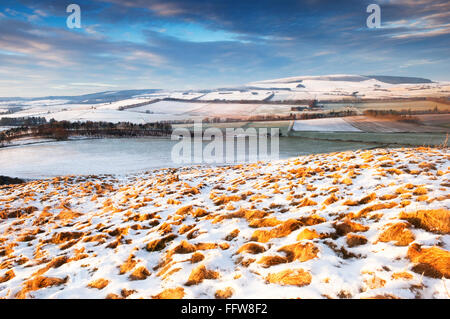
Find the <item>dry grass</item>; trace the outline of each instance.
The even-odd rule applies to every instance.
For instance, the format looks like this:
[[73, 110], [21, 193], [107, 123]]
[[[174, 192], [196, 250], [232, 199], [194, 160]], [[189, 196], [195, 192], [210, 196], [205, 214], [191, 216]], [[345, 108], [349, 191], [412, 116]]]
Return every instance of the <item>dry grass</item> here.
[[14, 278], [15, 276], [15, 274], [13, 270], [8, 270], [4, 275], [0, 277], [0, 283], [3, 283], [8, 281]]
[[350, 233], [351, 234], [347, 234], [346, 241], [348, 246], [350, 247], [354, 247], [366, 244], [368, 242], [367, 238], [361, 235], [354, 234]]
[[352, 206], [356, 206], [366, 204], [376, 199], [377, 198], [376, 193], [371, 193], [371, 194], [364, 197], [357, 201], [350, 200], [346, 200], [343, 204], [343, 205]]
[[194, 253], [191, 257], [190, 261], [192, 262], [190, 263], [197, 263], [203, 260], [204, 260], [205, 256], [201, 253], [198, 252]]
[[180, 244], [173, 249], [173, 253], [178, 254], [188, 254], [196, 251], [196, 247], [188, 242], [184, 240], [180, 243]]
[[283, 222], [275, 218], [264, 218], [262, 219], [256, 219], [252, 221], [249, 223], [249, 227], [255, 228], [268, 227], [272, 227], [280, 225]]
[[162, 292], [154, 296], [151, 297], [154, 299], [182, 299], [185, 295], [184, 288], [180, 287], [176, 287], [178, 288], [172, 288], [163, 290]]
[[387, 194], [380, 196], [379, 199], [382, 200], [391, 200], [396, 198], [399, 196], [396, 194]]
[[303, 262], [316, 258], [319, 250], [313, 243], [309, 242], [305, 243], [300, 242], [282, 247], [277, 251], [286, 253], [286, 257], [289, 262], [296, 260]]
[[342, 222], [338, 223], [334, 223], [333, 226], [335, 229], [338, 236], [343, 236], [349, 234], [347, 233], [356, 232], [363, 232], [368, 231], [369, 227], [363, 225], [355, 222], [353, 222], [347, 219]]
[[196, 285], [202, 282], [206, 279], [216, 279], [219, 277], [219, 273], [215, 271], [211, 270], [207, 270], [205, 266], [204, 265], [200, 265], [192, 271], [189, 277], [187, 282], [184, 284], [187, 286]]
[[413, 191], [413, 195], [426, 195], [428, 192], [426, 188], [422, 186], [419, 187], [418, 187]]
[[379, 237], [377, 241], [385, 242], [389, 242], [394, 241], [396, 246], [408, 246], [411, 242], [415, 240], [414, 234], [407, 228], [409, 226], [405, 223], [398, 223], [389, 226]]
[[265, 268], [288, 262], [288, 259], [284, 257], [275, 255], [271, 256], [263, 256], [257, 263], [262, 265]]
[[102, 278], [100, 279], [98, 279], [88, 284], [88, 287], [91, 288], [99, 289], [100, 290], [106, 287], [110, 282], [109, 280]]
[[121, 265], [120, 265], [119, 269], [119, 274], [124, 274], [130, 271], [136, 266], [137, 262], [134, 258], [134, 256], [132, 255]]
[[311, 230], [307, 228], [306, 228], [302, 230], [297, 237], [297, 241], [306, 240], [310, 240], [321, 237], [315, 230]]
[[444, 209], [426, 210], [421, 210], [414, 212], [402, 212], [398, 217], [408, 221], [416, 227], [424, 229], [431, 232], [446, 234], [450, 234], [450, 210], [442, 208]]
[[59, 278], [51, 277], [38, 276], [31, 279], [25, 283], [23, 288], [22, 289], [22, 290], [17, 293], [16, 298], [21, 299], [26, 298], [29, 292], [49, 287], [58, 286], [62, 285], [66, 283], [68, 279], [67, 277], [63, 279]]
[[228, 287], [222, 290], [217, 290], [215, 293], [215, 298], [218, 299], [228, 299], [232, 297], [234, 291], [233, 290], [231, 287]]
[[413, 275], [411, 273], [407, 272], [396, 272], [398, 273], [393, 273], [391, 277], [394, 280], [404, 279], [405, 280], [409, 280], [413, 279]]
[[240, 253], [244, 253], [257, 254], [262, 253], [266, 251], [266, 248], [263, 246], [256, 243], [247, 243], [245, 244], [239, 248], [237, 252]]
[[338, 201], [339, 200], [337, 196], [334, 193], [324, 201], [323, 204], [327, 206], [332, 204]]
[[144, 280], [149, 276], [152, 274], [150, 272], [146, 267], [142, 266], [140, 267], [139, 267], [132, 272], [129, 277], [129, 280], [134, 281], [140, 280]]
[[371, 212], [380, 210], [385, 209], [390, 209], [397, 206], [398, 204], [394, 202], [390, 202], [388, 203], [382, 203], [376, 204], [366, 207], [358, 212], [356, 216], [356, 218], [365, 217]]
[[369, 278], [365, 279], [364, 282], [369, 289], [375, 289], [384, 287], [386, 283], [386, 280], [383, 279], [374, 275]]
[[293, 285], [301, 287], [311, 284], [312, 277], [310, 273], [302, 269], [288, 269], [277, 273], [269, 274], [266, 278], [266, 282], [282, 285]]
[[265, 243], [274, 238], [279, 238], [287, 236], [292, 232], [296, 230], [302, 226], [302, 224], [300, 221], [293, 219], [289, 219], [279, 226], [270, 230], [257, 230], [253, 233], [251, 241], [255, 241]]
[[327, 221], [326, 218], [320, 216], [316, 214], [312, 214], [312, 215], [305, 217], [303, 217], [299, 218], [299, 220], [302, 224], [302, 226], [311, 226], [323, 223]]
[[230, 241], [237, 237], [238, 236], [240, 232], [239, 229], [236, 229], [234, 230], [227, 235], [224, 239], [228, 241]]
[[440, 248], [436, 247], [427, 248], [423, 248], [417, 244], [413, 244], [408, 248], [407, 256], [415, 265], [412, 270], [423, 275], [435, 278], [440, 278], [444, 277], [448, 279], [450, 278], [450, 252]]
[[146, 250], [150, 252], [156, 251], [159, 251], [165, 248], [167, 243], [177, 238], [177, 235], [173, 234], [170, 234], [166, 236], [152, 241], [146, 244]]

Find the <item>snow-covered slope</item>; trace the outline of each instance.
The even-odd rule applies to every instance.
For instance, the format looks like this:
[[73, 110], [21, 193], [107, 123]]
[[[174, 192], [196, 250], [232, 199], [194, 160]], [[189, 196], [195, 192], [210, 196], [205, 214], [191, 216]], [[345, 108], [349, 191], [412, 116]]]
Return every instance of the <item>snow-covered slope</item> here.
[[[304, 76], [254, 82], [240, 87], [193, 91], [133, 90], [104, 92], [79, 96], [50, 97], [29, 99], [11, 98], [0, 98], [0, 112], [2, 117], [15, 117], [44, 116], [50, 119], [82, 120], [129, 121], [135, 122], [193, 118], [197, 114], [189, 114], [190, 110], [201, 109], [207, 103], [251, 101], [264, 103], [286, 101], [290, 102], [300, 100], [304, 102], [315, 99], [332, 102], [343, 101], [357, 101], [361, 99], [373, 99], [382, 100], [398, 98], [450, 97], [450, 82], [433, 82], [427, 79], [403, 77], [381, 76], [335, 75], [327, 76]], [[186, 111], [180, 116], [178, 103], [172, 103], [173, 109], [169, 105], [174, 100], [190, 101], [183, 104]], [[170, 100], [163, 112], [158, 111], [161, 105], [151, 105], [151, 103], [166, 99]], [[212, 117], [223, 115], [213, 111], [218, 109], [211, 106], [211, 113], [206, 115]], [[247, 109], [247, 105], [241, 105], [235, 115], [239, 115]], [[136, 111], [148, 114], [137, 118]], [[5, 114], [9, 110], [11, 114]], [[159, 115], [147, 115], [155, 113]], [[262, 113], [253, 113], [257, 115]]]
[[270, 298], [449, 298], [450, 276], [450, 238], [449, 155], [446, 150], [419, 148], [415, 149], [361, 151], [313, 155], [275, 162], [221, 167], [198, 167], [162, 170], [120, 178], [112, 176], [65, 177], [0, 188], [0, 297], [9, 298]]
[[450, 92], [450, 87], [449, 83], [443, 83], [433, 82], [427, 79], [404, 77], [380, 76], [337, 75], [336, 75], [331, 75], [327, 76], [308, 76], [294, 77], [263, 81], [251, 83], [248, 85], [254, 88], [264, 88], [272, 90], [274, 94], [271, 100], [277, 101], [282, 100], [298, 100], [315, 98], [321, 100], [339, 100], [351, 97], [371, 99], [385, 99], [396, 98], [436, 96], [448, 96]]

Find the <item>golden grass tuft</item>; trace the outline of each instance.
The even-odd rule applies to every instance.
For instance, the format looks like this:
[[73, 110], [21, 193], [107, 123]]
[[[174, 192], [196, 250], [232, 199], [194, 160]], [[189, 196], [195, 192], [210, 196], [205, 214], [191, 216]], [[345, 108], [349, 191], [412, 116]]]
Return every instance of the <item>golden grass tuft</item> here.
[[334, 193], [324, 201], [323, 204], [327, 206], [332, 204], [338, 201], [339, 199]]
[[154, 299], [182, 299], [185, 295], [184, 288], [180, 287], [176, 287], [178, 288], [171, 288], [163, 290], [162, 292], [154, 296], [151, 297]]
[[283, 222], [273, 217], [271, 218], [256, 219], [252, 220], [249, 224], [249, 227], [255, 228], [268, 227], [272, 227], [277, 226]]
[[0, 283], [3, 283], [8, 281], [14, 278], [15, 276], [15, 274], [13, 270], [11, 270], [13, 269], [9, 270], [2, 276], [0, 276]]
[[236, 229], [234, 230], [227, 235], [224, 239], [228, 241], [231, 241], [238, 236], [240, 232], [239, 229]]
[[284, 252], [288, 261], [291, 262], [297, 260], [303, 262], [316, 258], [319, 250], [313, 243], [309, 242], [305, 243], [299, 242], [294, 244], [284, 246], [279, 249], [278, 248], [278, 252]]
[[201, 253], [199, 252], [195, 252], [191, 257], [190, 262], [193, 263], [197, 263], [203, 260], [204, 260], [205, 256]]
[[393, 273], [391, 277], [394, 280], [404, 279], [405, 280], [409, 280], [413, 279], [413, 275], [411, 273], [407, 272], [396, 272], [398, 273]]
[[196, 247], [188, 242], [184, 240], [180, 243], [180, 244], [173, 249], [173, 253], [178, 254], [188, 254], [196, 251]]
[[26, 298], [29, 292], [37, 290], [44, 288], [63, 285], [67, 282], [68, 278], [68, 277], [64, 278], [64, 279], [52, 277], [37, 276], [32, 279], [31, 279], [26, 282], [25, 282], [24, 286], [21, 291], [20, 291], [16, 294], [16, 298], [21, 299], [22, 299]]
[[216, 249], [219, 245], [216, 243], [206, 243], [200, 242], [202, 243], [197, 243], [195, 244], [195, 248], [198, 250], [207, 250]]
[[397, 206], [398, 204], [394, 202], [390, 202], [388, 203], [381, 203], [372, 205], [364, 208], [357, 213], [356, 217], [358, 218], [362, 217], [366, 217], [370, 212], [385, 209], [390, 209]]
[[304, 226], [311, 226], [319, 224], [326, 222], [326, 218], [320, 216], [316, 214], [312, 214], [312, 215], [305, 217], [303, 217], [299, 218], [299, 220], [302, 224]]
[[229, 196], [225, 195], [217, 196], [213, 195], [209, 197], [213, 200], [213, 201], [216, 206], [227, 204], [230, 202], [235, 202], [245, 199], [241, 197], [243, 196], [233, 195]]
[[266, 251], [266, 248], [263, 246], [256, 243], [251, 243], [251, 242], [245, 244], [239, 248], [238, 253], [244, 253], [257, 254], [262, 253]]
[[167, 243], [177, 238], [177, 235], [173, 234], [170, 234], [166, 236], [152, 241], [146, 244], [146, 250], [150, 252], [156, 251], [159, 251], [165, 248]]
[[131, 255], [119, 268], [119, 274], [121, 275], [126, 273], [130, 271], [136, 266], [137, 262], [136, 260], [135, 260], [133, 255]]
[[349, 234], [347, 233], [356, 232], [363, 232], [368, 231], [369, 227], [363, 225], [355, 222], [353, 222], [347, 219], [342, 222], [338, 223], [334, 223], [333, 226], [335, 229], [338, 236], [343, 236]]
[[266, 282], [282, 285], [294, 285], [300, 287], [309, 285], [311, 283], [312, 277], [310, 273], [302, 269], [288, 269], [277, 273], [269, 274], [266, 278]]
[[383, 279], [374, 275], [369, 278], [365, 279], [364, 282], [370, 290], [371, 289], [375, 289], [384, 287], [386, 283], [386, 280]]
[[349, 233], [348, 235], [347, 233], [346, 239], [347, 245], [350, 247], [354, 247], [366, 244], [368, 242], [367, 238], [361, 235], [360, 235]]
[[289, 262], [288, 261], [288, 259], [284, 257], [276, 255], [272, 255], [268, 256], [263, 256], [257, 263], [262, 265], [265, 269], [266, 268], [276, 265]]
[[297, 237], [297, 241], [306, 240], [311, 240], [316, 238], [320, 238], [320, 235], [314, 230], [310, 230], [306, 228], [302, 230]]
[[446, 234], [450, 234], [450, 210], [443, 208], [442, 209], [428, 210], [421, 210], [414, 212], [404, 212], [400, 213], [399, 218], [406, 220], [415, 226], [415, 227], [424, 229], [431, 232]]
[[218, 299], [227, 299], [231, 298], [234, 292], [232, 288], [230, 287], [228, 287], [222, 290], [217, 290], [215, 293], [215, 298]]
[[386, 230], [382, 232], [378, 239], [379, 241], [384, 242], [389, 242], [394, 241], [396, 246], [407, 246], [416, 239], [414, 235], [407, 227], [409, 226], [405, 223], [397, 223], [389, 226]]
[[302, 224], [300, 221], [293, 219], [289, 219], [282, 224], [277, 227], [270, 230], [256, 230], [253, 234], [251, 240], [264, 243], [274, 238], [279, 238], [287, 236], [292, 232], [296, 230], [302, 226]]
[[306, 197], [307, 198], [304, 198], [302, 202], [297, 206], [300, 207], [314, 206], [318, 204], [314, 201]]
[[399, 196], [396, 194], [387, 194], [380, 196], [379, 199], [382, 200], [391, 200], [396, 198]]
[[146, 267], [142, 266], [140, 267], [139, 267], [132, 272], [129, 277], [129, 280], [133, 281], [144, 280], [149, 276], [152, 274], [150, 272]]
[[51, 243], [56, 244], [64, 243], [68, 241], [75, 240], [79, 239], [80, 238], [85, 235], [83, 232], [58, 232], [60, 233], [55, 233], [51, 239], [50, 240]]
[[192, 271], [189, 277], [187, 282], [184, 284], [187, 286], [196, 285], [202, 282], [206, 279], [216, 279], [219, 277], [219, 273], [215, 271], [211, 270], [207, 270], [205, 266], [204, 265], [200, 265]]
[[426, 188], [422, 186], [419, 187], [418, 187], [413, 191], [413, 195], [426, 195], [428, 192]]
[[187, 205], [189, 206], [186, 206], [179, 208], [176, 212], [177, 215], [185, 215], [191, 213], [193, 209], [192, 205]]
[[91, 288], [98, 289], [100, 290], [106, 287], [110, 282], [109, 280], [101, 278], [102, 279], [99, 279], [95, 280], [88, 284], [88, 287]]
[[423, 274], [426, 276], [436, 278], [440, 278], [444, 277], [448, 279], [450, 278], [450, 252], [441, 248], [435, 247], [427, 248], [423, 248], [418, 244], [413, 244], [408, 248], [407, 257], [415, 264], [412, 269], [415, 273]]
[[209, 214], [205, 209], [198, 207], [200, 208], [195, 209], [192, 213], [192, 216], [196, 218], [204, 217], [205, 216]]

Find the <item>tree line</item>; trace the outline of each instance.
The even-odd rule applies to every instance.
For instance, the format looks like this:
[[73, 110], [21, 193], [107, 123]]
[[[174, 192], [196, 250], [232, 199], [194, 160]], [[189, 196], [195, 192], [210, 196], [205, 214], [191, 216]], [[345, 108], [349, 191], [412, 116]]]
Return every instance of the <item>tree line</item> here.
[[41, 137], [52, 138], [58, 140], [65, 140], [70, 136], [105, 137], [126, 137], [149, 136], [169, 136], [172, 132], [172, 128], [171, 124], [161, 122], [138, 124], [127, 122], [112, 123], [103, 121], [97, 122], [90, 121], [82, 122], [56, 121], [53, 119], [49, 121], [43, 121], [42, 118], [28, 118], [25, 122], [17, 121], [11, 121], [7, 120], [3, 122], [1, 118], [0, 123], [6, 123], [7, 126], [19, 125], [4, 131], [0, 132], [0, 145], [4, 145], [15, 139], [25, 137]]

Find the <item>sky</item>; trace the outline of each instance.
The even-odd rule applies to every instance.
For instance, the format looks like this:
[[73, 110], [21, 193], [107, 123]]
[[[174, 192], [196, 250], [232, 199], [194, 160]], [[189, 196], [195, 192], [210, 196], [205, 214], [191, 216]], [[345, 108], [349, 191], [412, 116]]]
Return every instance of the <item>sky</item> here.
[[[254, 81], [294, 76], [340, 74], [415, 76], [440, 81], [450, 81], [450, 2], [446, 0], [348, 0], [344, 1], [314, 0], [299, 1], [289, 0], [213, 0], [205, 1], [183, 0], [39, 0], [0, 0], [0, 97], [22, 97], [71, 95], [127, 89], [202, 89], [242, 85]], [[81, 28], [68, 29], [66, 8], [70, 3], [79, 4], [81, 11]], [[381, 11], [381, 28], [368, 28], [366, 21], [370, 14], [366, 10], [370, 3], [379, 4]]]

